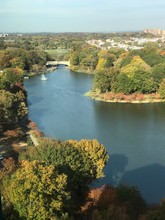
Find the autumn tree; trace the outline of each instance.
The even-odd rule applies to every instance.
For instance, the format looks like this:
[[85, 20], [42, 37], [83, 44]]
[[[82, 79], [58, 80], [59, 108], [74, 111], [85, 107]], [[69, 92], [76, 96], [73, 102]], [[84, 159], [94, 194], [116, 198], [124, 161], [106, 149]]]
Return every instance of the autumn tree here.
[[26, 161], [22, 161], [21, 166], [11, 177], [5, 189], [8, 193], [10, 200], [14, 207], [14, 209], [18, 211], [20, 217], [24, 218], [28, 220], [32, 219], [41, 220], [55, 219], [58, 215], [60, 216], [64, 211], [64, 202], [66, 206], [66, 202], [70, 200], [70, 196], [66, 189], [67, 183], [67, 176], [64, 174], [59, 174], [58, 170], [52, 165], [47, 166], [43, 163], [38, 161], [34, 161], [30, 162]]
[[4, 127], [11, 124], [12, 125], [16, 123], [18, 119], [17, 114], [17, 107], [16, 109], [17, 104], [17, 100], [16, 95], [11, 93], [4, 90], [0, 90], [0, 130], [2, 131]]
[[9, 68], [5, 69], [4, 73], [7, 81], [10, 83], [11, 87], [16, 83], [19, 82], [19, 83], [23, 83], [23, 70], [17, 67], [15, 68]]
[[25, 97], [23, 93], [21, 91], [14, 94], [10, 92], [4, 90], [0, 90], [0, 130], [1, 132], [6, 129], [10, 129], [17, 124], [20, 120], [26, 116], [28, 112], [25, 101]]
[[28, 159], [32, 160], [37, 159], [44, 162], [48, 165], [52, 164], [56, 167], [61, 167], [63, 173], [66, 169], [66, 173], [68, 176], [67, 169], [68, 166], [68, 171], [71, 170], [74, 174], [72, 178], [81, 183], [81, 178], [85, 178], [88, 184], [95, 179], [103, 176], [103, 169], [108, 159], [107, 151], [106, 151], [105, 147], [96, 140], [83, 140], [79, 141], [71, 140], [63, 142], [59, 141], [51, 140], [53, 139], [44, 138], [37, 147], [32, 150], [33, 153], [26, 152], [22, 154], [21, 159]]
[[50, 139], [44, 138], [37, 147], [29, 148], [24, 152], [20, 156], [20, 160], [25, 159], [32, 160], [36, 159], [40, 161], [44, 161], [47, 166], [52, 165], [57, 168], [60, 173], [63, 173], [68, 176], [68, 180], [67, 187], [68, 190], [71, 194], [71, 200], [70, 205], [73, 211], [79, 209], [80, 205], [83, 201], [84, 195], [89, 185], [94, 180], [103, 176], [103, 168], [107, 162], [108, 158], [107, 152], [103, 145], [101, 145], [98, 141], [94, 140], [86, 140], [76, 141], [72, 140], [63, 142]]
[[14, 57], [14, 58], [10, 60], [10, 61], [12, 68], [16, 68], [17, 66], [17, 68], [24, 69], [24, 64], [21, 58], [22, 57]]
[[127, 75], [129, 77], [134, 77], [132, 76], [136, 73], [134, 72], [140, 71], [151, 72], [151, 67], [140, 58], [140, 56], [136, 56], [132, 59], [131, 63], [122, 68], [121, 69], [121, 73], [123, 73]]
[[82, 207], [82, 213], [86, 216], [91, 216], [92, 214], [92, 220], [99, 219], [105, 220], [108, 219], [116, 219], [129, 220], [133, 219], [134, 220], [138, 220], [140, 215], [144, 213], [146, 210], [146, 204], [139, 192], [135, 187], [127, 186], [119, 186], [115, 188], [109, 185], [105, 185], [99, 188], [90, 189], [86, 200], [86, 204]]

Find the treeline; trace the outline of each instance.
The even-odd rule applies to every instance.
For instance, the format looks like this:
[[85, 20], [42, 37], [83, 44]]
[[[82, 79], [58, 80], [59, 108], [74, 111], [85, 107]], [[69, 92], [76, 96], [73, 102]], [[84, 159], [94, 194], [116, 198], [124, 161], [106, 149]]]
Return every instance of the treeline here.
[[1, 135], [10, 128], [14, 128], [19, 127], [20, 122], [27, 116], [27, 99], [26, 101], [27, 96], [26, 92], [23, 86], [23, 80], [24, 76], [29, 76], [32, 72], [37, 73], [46, 70], [45, 64], [49, 57], [47, 53], [42, 51], [38, 51], [19, 49], [15, 48], [11, 49], [8, 48], [4, 50], [0, 50], [0, 135]]
[[28, 112], [26, 98], [27, 98], [27, 94], [23, 86], [23, 70], [17, 67], [13, 68], [7, 68], [2, 72], [4, 73], [0, 73], [0, 137], [2, 136], [5, 131], [14, 129], [19, 127], [19, 125], [24, 118], [26, 117]]
[[0, 50], [0, 70], [4, 70], [6, 68], [19, 68], [23, 70], [26, 74], [29, 74], [31, 72], [36, 72], [45, 71], [46, 69], [45, 65], [47, 61], [51, 59], [47, 53], [43, 51], [37, 50], [29, 50], [21, 49], [13, 48], [15, 49], [10, 49]]

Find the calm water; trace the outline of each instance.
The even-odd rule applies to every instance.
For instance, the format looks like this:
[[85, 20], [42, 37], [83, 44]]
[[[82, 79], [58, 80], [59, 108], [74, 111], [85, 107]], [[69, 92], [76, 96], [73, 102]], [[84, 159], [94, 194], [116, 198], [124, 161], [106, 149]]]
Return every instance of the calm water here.
[[106, 103], [95, 101], [82, 95], [91, 89], [93, 77], [92, 76], [80, 73], [75, 73], [65, 68], [58, 68], [57, 70], [46, 75], [47, 81], [40, 80], [40, 76], [36, 76], [30, 79], [25, 81], [25, 85], [28, 92], [28, 98], [31, 104], [29, 107], [29, 117], [36, 122], [40, 129], [48, 136], [64, 140], [71, 139], [75, 139], [79, 140], [84, 138], [89, 139], [97, 139], [105, 145], [110, 155], [110, 159], [105, 169], [105, 175], [107, 176], [96, 183], [98, 185], [108, 183], [115, 185], [123, 183], [138, 186], [145, 199], [149, 202], [158, 202], [161, 198], [165, 197], [165, 103], [156, 104], [132, 104]]

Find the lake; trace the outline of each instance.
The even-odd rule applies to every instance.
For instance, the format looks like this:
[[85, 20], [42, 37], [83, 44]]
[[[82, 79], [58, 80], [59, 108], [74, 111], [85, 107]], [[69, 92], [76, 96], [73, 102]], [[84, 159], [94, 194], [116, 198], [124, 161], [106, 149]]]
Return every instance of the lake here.
[[96, 139], [105, 146], [110, 156], [109, 161], [104, 170], [106, 176], [93, 185], [99, 185], [108, 183], [114, 185], [123, 184], [136, 185], [139, 189], [146, 201], [152, 203], [159, 202], [161, 198], [165, 198], [165, 103], [135, 104], [113, 103], [106, 103], [93, 100], [83, 95], [92, 88], [93, 76], [81, 73], [75, 73], [62, 66], [54, 71], [46, 75], [47, 80], [42, 81], [40, 75], [35, 76], [25, 81], [25, 86], [28, 93], [29, 107], [29, 118], [37, 123], [40, 130], [48, 136], [63, 140], [72, 139], [80, 140], [81, 139]]

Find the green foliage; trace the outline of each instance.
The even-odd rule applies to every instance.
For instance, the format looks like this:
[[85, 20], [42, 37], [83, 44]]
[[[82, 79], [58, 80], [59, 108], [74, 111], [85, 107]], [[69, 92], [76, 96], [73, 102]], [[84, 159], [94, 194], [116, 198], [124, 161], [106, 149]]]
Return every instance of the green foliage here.
[[156, 89], [156, 84], [151, 76], [151, 74], [146, 72], [143, 70], [137, 70], [139, 71], [135, 71], [131, 78], [124, 73], [120, 73], [117, 77], [112, 89], [114, 92], [119, 93], [131, 94], [137, 92], [135, 93], [140, 93], [145, 94], [155, 92], [157, 88]]
[[122, 60], [120, 64], [122, 68], [123, 67], [129, 64], [135, 55], [136, 56], [140, 56], [144, 61], [145, 62], [150, 66], [153, 67], [155, 65], [160, 64], [158, 63], [163, 63], [165, 61], [165, 57], [161, 55], [161, 51], [159, 51], [157, 47], [148, 45], [144, 48], [140, 50], [134, 50], [128, 53], [127, 56], [125, 56]]
[[94, 79], [94, 84], [93, 88], [94, 90], [98, 90], [102, 93], [107, 92], [112, 90], [113, 85], [116, 80], [116, 78], [118, 75], [119, 74], [118, 71], [113, 68], [110, 68], [108, 69], [96, 72]]
[[158, 92], [160, 93], [160, 97], [163, 99], [165, 99], [165, 78], [164, 78], [160, 85]]
[[30, 51], [23, 49], [14, 49], [16, 48], [8, 50], [2, 51], [4, 50], [0, 51], [0, 69], [9, 68], [17, 68], [22, 69], [28, 71], [32, 71], [32, 67], [33, 65], [37, 65], [38, 67], [39, 68], [43, 70], [46, 63], [46, 61], [50, 59], [50, 57], [45, 51], [35, 50], [28, 50]]
[[125, 67], [121, 68], [121, 73], [124, 73], [125, 74], [129, 77], [133, 77], [135, 73], [135, 72], [142, 71], [149, 72], [151, 71], [151, 67], [147, 64], [138, 56], [135, 57], [134, 56], [130, 64], [126, 65]]
[[7, 51], [3, 50], [0, 50], [0, 69], [3, 69], [11, 66], [10, 60], [11, 58]]
[[151, 74], [142, 70], [137, 70], [139, 71], [135, 72], [133, 77], [132, 78], [133, 88], [133, 92], [143, 93], [141, 94], [143, 94], [156, 92], [157, 88], [156, 84], [153, 78], [152, 76], [151, 78]]
[[6, 68], [2, 74], [0, 74], [0, 113], [1, 117], [0, 118], [0, 132], [4, 131], [9, 128], [11, 124], [11, 128], [16, 125], [19, 121], [27, 115], [28, 111], [27, 112], [26, 101], [26, 93], [22, 84], [23, 82], [23, 71], [20, 69], [16, 67], [16, 68]]
[[1, 118], [0, 116], [0, 121], [1, 127], [0, 125], [0, 130], [2, 130], [2, 128], [10, 124], [13, 124], [17, 122], [18, 121], [17, 110], [17, 99], [16, 95], [11, 93], [4, 90], [0, 90], [0, 112]]
[[6, 68], [4, 72], [6, 81], [10, 84], [10, 87], [14, 86], [14, 84], [19, 83], [23, 83], [23, 70], [19, 68]]
[[144, 200], [140, 194], [136, 187], [126, 186], [122, 186], [124, 185], [117, 187], [117, 203], [120, 207], [121, 206], [125, 207], [126, 212], [130, 218], [131, 219], [138, 219], [139, 214], [141, 214], [145, 211], [146, 207], [145, 201]]
[[12, 68], [16, 68], [17, 67], [21, 69], [24, 69], [24, 64], [21, 58], [22, 57], [15, 57], [11, 60], [10, 61], [10, 62], [12, 66]]
[[65, 174], [68, 178], [67, 185], [67, 189], [70, 193], [71, 197], [69, 208], [65, 206], [65, 210], [69, 213], [76, 209], [80, 207], [80, 204], [84, 201], [83, 197], [88, 187], [88, 185], [92, 183], [92, 181], [103, 176], [103, 169], [108, 159], [108, 156], [106, 150], [103, 145], [101, 145], [98, 141], [94, 140], [86, 140], [76, 141], [72, 140], [63, 142], [50, 139], [44, 137], [40, 142], [40, 144], [36, 147], [29, 147], [26, 151], [21, 153], [19, 159], [22, 160], [31, 160], [29, 161], [37, 160], [41, 162], [44, 161], [45, 166], [52, 166], [59, 171], [59, 174]]
[[160, 63], [160, 64], [155, 65], [152, 70], [152, 76], [155, 82], [156, 84], [157, 82], [157, 88], [161, 82], [164, 77], [165, 79], [165, 64], [164, 63]]
[[[138, 56], [134, 56], [132, 60], [129, 64], [121, 68], [121, 70], [119, 74], [117, 70], [118, 69], [112, 67], [107, 69], [105, 69], [105, 58], [108, 54], [104, 51], [103, 50], [100, 54], [101, 57], [96, 68], [98, 68], [101, 70], [96, 72], [94, 80], [94, 84], [93, 89], [102, 93], [109, 92], [111, 91], [115, 93], [122, 93], [127, 94], [138, 93], [147, 94], [157, 92], [159, 85], [159, 84], [162, 79], [164, 75], [164, 64], [160, 64], [154, 67], [152, 73], [151, 71], [151, 67], [146, 63]], [[124, 56], [122, 57], [128, 56], [127, 54], [121, 56]]]
[[5, 45], [4, 40], [1, 36], [0, 39], [0, 50], [3, 49], [5, 49]]
[[28, 151], [24, 152], [20, 155], [20, 159], [28, 159], [32, 160], [36, 159], [41, 161], [45, 161], [46, 165], [52, 164], [54, 167], [58, 167], [61, 172], [66, 174], [70, 177], [69, 181], [71, 181], [69, 187], [76, 189], [76, 188], [83, 187], [87, 184], [91, 183], [95, 178], [99, 178], [103, 176], [102, 170], [106, 163], [108, 159], [107, 153], [105, 147], [95, 140], [91, 140], [71, 141], [62, 142], [44, 138], [36, 148], [29, 148]]
[[18, 169], [15, 174], [13, 174], [10, 180], [8, 185], [6, 186], [6, 190], [8, 190], [10, 200], [14, 207], [18, 212], [20, 216], [26, 219], [34, 219], [39, 220], [44, 219], [42, 220], [52, 219], [63, 212], [64, 203], [66, 203], [70, 198], [70, 196], [66, 189], [67, 183], [67, 176], [64, 174], [59, 174], [52, 165], [48, 166], [38, 161], [34, 161], [30, 162], [26, 161], [22, 161], [21, 168]]
[[149, 208], [146, 213], [143, 217], [142, 219], [145, 220], [164, 220], [165, 218], [165, 201], [163, 200], [160, 205], [157, 205]]
[[125, 74], [120, 73], [117, 77], [115, 82], [114, 83], [112, 87], [112, 91], [116, 93], [122, 93], [129, 94], [133, 93], [134, 89], [133, 91], [133, 82], [132, 78], [130, 78]]
[[73, 66], [79, 65], [80, 61], [79, 59], [79, 55], [78, 52], [75, 52], [71, 55], [70, 60], [71, 65], [75, 65]]

